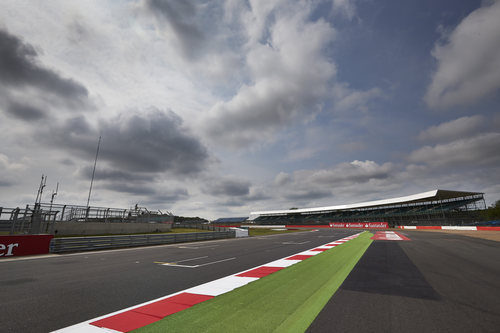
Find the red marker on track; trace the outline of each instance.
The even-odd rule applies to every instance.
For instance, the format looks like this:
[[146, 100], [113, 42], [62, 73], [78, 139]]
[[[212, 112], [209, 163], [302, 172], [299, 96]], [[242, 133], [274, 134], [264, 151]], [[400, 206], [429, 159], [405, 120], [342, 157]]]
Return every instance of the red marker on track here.
[[389, 231], [379, 231], [370, 239], [377, 240], [381, 240], [396, 241], [411, 240], [397, 232]]

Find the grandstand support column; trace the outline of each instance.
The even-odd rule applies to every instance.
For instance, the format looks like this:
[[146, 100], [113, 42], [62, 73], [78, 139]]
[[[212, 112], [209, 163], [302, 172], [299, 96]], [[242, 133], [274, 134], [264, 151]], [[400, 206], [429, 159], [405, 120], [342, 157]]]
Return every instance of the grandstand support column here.
[[443, 219], [443, 222], [445, 220], [445, 216], [444, 211], [442, 204], [442, 201], [440, 201], [440, 206]]

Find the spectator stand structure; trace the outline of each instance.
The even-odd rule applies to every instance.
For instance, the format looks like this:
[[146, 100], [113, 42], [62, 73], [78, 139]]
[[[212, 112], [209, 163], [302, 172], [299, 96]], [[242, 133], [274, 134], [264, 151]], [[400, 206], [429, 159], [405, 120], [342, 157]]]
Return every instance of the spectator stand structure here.
[[388, 222], [391, 227], [402, 225], [468, 225], [476, 223], [481, 220], [480, 212], [486, 208], [484, 193], [446, 190], [437, 190], [430, 191], [402, 197], [351, 204], [300, 209], [265, 211], [251, 212], [250, 217], [254, 224], [269, 225], [326, 225], [333, 222]]
[[211, 223], [216, 225], [233, 226], [238, 226], [244, 223], [248, 220], [248, 216], [246, 217], [233, 217], [219, 218], [211, 222]]

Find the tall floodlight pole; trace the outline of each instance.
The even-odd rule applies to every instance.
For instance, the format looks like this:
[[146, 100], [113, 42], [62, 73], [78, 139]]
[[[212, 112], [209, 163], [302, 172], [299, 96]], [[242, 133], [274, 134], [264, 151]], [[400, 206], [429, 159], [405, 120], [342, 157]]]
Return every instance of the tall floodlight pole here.
[[37, 194], [35, 201], [35, 209], [37, 205], [37, 204], [41, 202], [42, 194], [43, 194], [43, 190], [46, 185], [47, 176], [46, 176], [42, 174], [42, 176], [40, 184], [38, 189]]
[[49, 211], [49, 222], [48, 224], [47, 222], [46, 231], [47, 231], [49, 227], [49, 223], [50, 223], [50, 233], [53, 234], [54, 226], [57, 213], [57, 211], [53, 218], [51, 222], [51, 219], [52, 209], [55, 196], [58, 194], [59, 181], [58, 183], [57, 181], [56, 190], [52, 192]]
[[96, 165], [99, 152], [100, 145], [101, 141], [101, 136], [99, 136], [99, 138], [97, 148], [94, 165], [93, 168], [92, 176], [90, 185], [88, 198], [87, 203], [87, 207], [86, 218], [88, 217], [89, 209], [89, 205], [91, 194], [93, 184], [95, 173]]

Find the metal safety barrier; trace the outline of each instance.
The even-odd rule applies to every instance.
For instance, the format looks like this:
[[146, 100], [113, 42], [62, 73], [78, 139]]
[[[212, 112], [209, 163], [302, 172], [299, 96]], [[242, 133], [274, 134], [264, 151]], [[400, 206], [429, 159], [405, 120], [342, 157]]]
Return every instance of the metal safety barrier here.
[[199, 232], [189, 233], [167, 234], [124, 235], [116, 236], [71, 237], [61, 238], [53, 238], [50, 245], [50, 252], [54, 253], [75, 252], [128, 247], [166, 244], [187, 242], [218, 239], [231, 238], [235, 237], [235, 231], [224, 231], [220, 232]]

